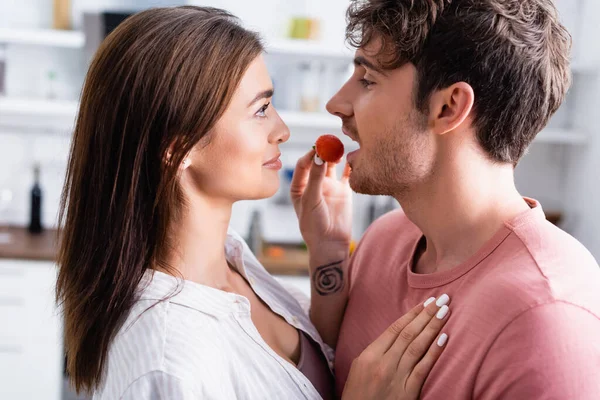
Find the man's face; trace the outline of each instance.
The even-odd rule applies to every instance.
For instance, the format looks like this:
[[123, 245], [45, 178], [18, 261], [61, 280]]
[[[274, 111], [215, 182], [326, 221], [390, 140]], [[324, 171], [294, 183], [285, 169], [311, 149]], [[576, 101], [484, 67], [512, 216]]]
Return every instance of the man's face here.
[[342, 118], [344, 134], [358, 142], [360, 149], [347, 155], [347, 159], [352, 169], [350, 184], [354, 191], [365, 194], [399, 196], [431, 175], [433, 169], [435, 144], [433, 136], [428, 130], [428, 117], [415, 108], [414, 97], [417, 72], [412, 63], [393, 70], [384, 70], [380, 68], [376, 58], [380, 45], [380, 40], [374, 40], [356, 53], [354, 74], [327, 104], [327, 111]]

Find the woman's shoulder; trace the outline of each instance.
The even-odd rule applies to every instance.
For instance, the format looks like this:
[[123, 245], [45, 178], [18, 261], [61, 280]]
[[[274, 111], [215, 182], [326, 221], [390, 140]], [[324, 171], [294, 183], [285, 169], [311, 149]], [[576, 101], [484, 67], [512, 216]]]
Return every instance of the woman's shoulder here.
[[141, 299], [133, 307], [129, 316], [110, 346], [107, 369], [101, 390], [102, 395], [97, 398], [120, 398], [132, 384], [150, 385], [163, 379], [168, 379], [179, 385], [192, 388], [195, 381], [193, 373], [206, 368], [215, 363], [211, 353], [215, 351], [215, 344], [219, 341], [215, 329], [211, 329], [214, 320], [208, 315], [203, 314], [167, 300], [145, 300]]

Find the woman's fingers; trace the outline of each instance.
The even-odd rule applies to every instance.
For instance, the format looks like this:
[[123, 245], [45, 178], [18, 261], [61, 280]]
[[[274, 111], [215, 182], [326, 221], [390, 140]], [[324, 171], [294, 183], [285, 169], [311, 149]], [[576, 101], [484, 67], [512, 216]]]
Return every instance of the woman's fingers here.
[[431, 346], [441, 332], [449, 317], [450, 310], [446, 304], [438, 310], [436, 314], [422, 330], [414, 340], [409, 344], [400, 360], [398, 368], [399, 372], [405, 376], [408, 376], [429, 350]]
[[337, 164], [333, 163], [327, 163], [327, 171], [326, 175], [328, 178], [337, 179], [336, 172], [336, 170]]
[[299, 209], [300, 203], [310, 209], [318, 205], [321, 201], [322, 196], [321, 193], [322, 182], [325, 176], [326, 169], [323, 165], [319, 165], [314, 161], [316, 152], [312, 150], [298, 160], [292, 179], [290, 187], [290, 194], [297, 213]]
[[391, 325], [373, 342], [363, 351], [368, 352], [380, 357], [386, 353], [395, 342], [404, 328], [418, 316], [423, 309], [423, 304], [419, 304]]
[[430, 345], [428, 350], [424, 357], [417, 363], [406, 380], [405, 388], [407, 393], [411, 393], [415, 395], [414, 398], [418, 398], [422, 387], [426, 379], [445, 348], [448, 340], [448, 336], [445, 332], [435, 337], [436, 340]]
[[309, 175], [313, 161], [313, 158], [316, 152], [312, 149], [298, 160], [295, 168], [291, 183], [291, 190], [296, 191], [298, 195], [302, 195], [305, 188], [308, 182]]
[[369, 345], [352, 364], [343, 394], [342, 399], [387, 398], [417, 399], [420, 395], [421, 389], [426, 379], [445, 346], [448, 336], [444, 334], [438, 336], [449, 315], [449, 296], [444, 295], [437, 299], [431, 297], [426, 302], [415, 307], [401, 318], [396, 321], [381, 334], [379, 338]]
[[348, 162], [346, 162], [345, 165], [342, 175], [341, 180], [342, 183], [347, 183], [349, 180], [351, 172], [351, 168]]
[[290, 186], [290, 195], [297, 215], [300, 211], [300, 203], [305, 191], [308, 181], [311, 166], [315, 151], [311, 149], [311, 150], [299, 159], [296, 164]]
[[[449, 310], [448, 305], [450, 299], [448, 295], [444, 294], [437, 299], [427, 301], [427, 306], [408, 324], [404, 328], [388, 351], [386, 352], [385, 357], [397, 361], [398, 365], [415, 365], [426, 352], [430, 343], [423, 344], [426, 338], [437, 335], [441, 327], [440, 322], [445, 322], [447, 314]], [[442, 315], [442, 319], [436, 318]]]

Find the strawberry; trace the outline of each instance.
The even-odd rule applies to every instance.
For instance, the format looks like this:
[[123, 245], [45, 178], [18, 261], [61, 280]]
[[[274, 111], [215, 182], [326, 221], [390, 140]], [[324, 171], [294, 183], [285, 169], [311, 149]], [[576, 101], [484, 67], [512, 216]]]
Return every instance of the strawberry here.
[[323, 161], [333, 163], [338, 163], [344, 155], [344, 147], [340, 139], [335, 136], [330, 134], [326, 134], [319, 137], [315, 144], [315, 149], [317, 154]]

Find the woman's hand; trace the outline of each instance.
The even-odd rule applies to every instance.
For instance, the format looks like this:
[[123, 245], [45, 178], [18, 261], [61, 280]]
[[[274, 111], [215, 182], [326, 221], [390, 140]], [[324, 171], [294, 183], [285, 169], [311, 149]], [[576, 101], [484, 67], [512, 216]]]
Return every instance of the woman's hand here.
[[316, 151], [312, 150], [298, 160], [291, 184], [291, 197], [299, 222], [300, 229], [309, 251], [309, 267], [311, 278], [311, 297], [310, 318], [325, 342], [335, 348], [348, 297], [347, 270], [351, 239], [352, 207], [352, 192], [349, 185], [350, 168], [347, 164], [340, 181], [336, 176], [336, 165], [329, 163], [318, 165], [313, 162]]
[[426, 308], [423, 304], [417, 306], [389, 327], [382, 335], [363, 351], [359, 357], [353, 362], [342, 396], [343, 400], [361, 399], [395, 400], [418, 399], [424, 383], [427, 377], [443, 350], [448, 336], [444, 334], [438, 335], [448, 318], [449, 310], [447, 305], [440, 306], [436, 305], [449, 301], [448, 296], [444, 295], [439, 298], [437, 303], [429, 298]]
[[346, 164], [342, 177], [339, 181], [336, 176], [336, 165], [331, 163], [316, 165], [313, 161], [316, 152], [312, 150], [298, 160], [291, 184], [291, 197], [299, 222], [301, 233], [309, 249], [336, 249], [343, 248], [348, 249], [351, 241], [352, 207], [352, 192], [348, 182], [351, 168]]

